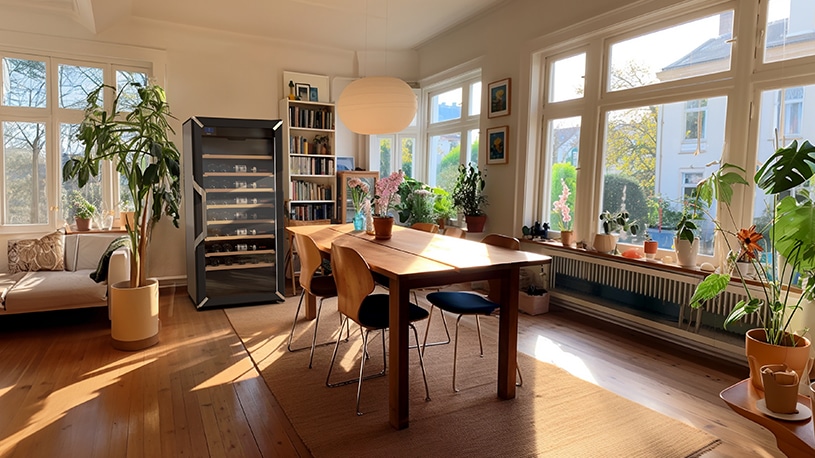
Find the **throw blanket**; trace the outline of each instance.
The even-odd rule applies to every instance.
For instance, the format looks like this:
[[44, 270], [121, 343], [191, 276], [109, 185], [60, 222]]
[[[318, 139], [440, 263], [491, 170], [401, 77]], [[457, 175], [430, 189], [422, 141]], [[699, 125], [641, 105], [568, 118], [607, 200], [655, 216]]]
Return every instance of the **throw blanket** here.
[[128, 235], [118, 237], [111, 242], [100, 259], [96, 270], [89, 275], [91, 279], [98, 283], [106, 281], [110, 259], [114, 251], [128, 244], [129, 240]]

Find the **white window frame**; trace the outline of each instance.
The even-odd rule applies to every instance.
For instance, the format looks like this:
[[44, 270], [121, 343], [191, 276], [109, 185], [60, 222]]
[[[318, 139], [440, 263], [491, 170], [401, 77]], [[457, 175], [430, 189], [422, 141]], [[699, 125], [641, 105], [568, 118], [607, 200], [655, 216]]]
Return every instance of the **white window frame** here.
[[[3, 32], [2, 36], [10, 42], [29, 43], [31, 48], [24, 49], [0, 46], [0, 58], [11, 57], [38, 59], [46, 62], [46, 73], [48, 91], [46, 108], [33, 108], [0, 106], [0, 121], [12, 120], [45, 122], [47, 130], [46, 149], [46, 191], [49, 211], [47, 224], [5, 225], [5, 202], [0, 202], [0, 234], [12, 234], [48, 231], [62, 227], [65, 223], [60, 206], [62, 185], [60, 138], [59, 128], [61, 123], [76, 123], [82, 120], [83, 111], [58, 108], [57, 92], [58, 88], [57, 71], [59, 63], [103, 68], [105, 83], [116, 86], [115, 74], [117, 70], [143, 72], [154, 81], [163, 81], [165, 77], [163, 70], [166, 63], [166, 52], [128, 46], [101, 44], [88, 44], [84, 41], [69, 39], [56, 39], [25, 33]], [[103, 197], [109, 208], [118, 208], [119, 180], [112, 164], [104, 164], [103, 169]], [[76, 54], [75, 49], [88, 49], [90, 54], [81, 56]], [[106, 96], [104, 102], [108, 108], [112, 102], [112, 97]], [[0, 158], [0, 174], [4, 173], [2, 156]]]

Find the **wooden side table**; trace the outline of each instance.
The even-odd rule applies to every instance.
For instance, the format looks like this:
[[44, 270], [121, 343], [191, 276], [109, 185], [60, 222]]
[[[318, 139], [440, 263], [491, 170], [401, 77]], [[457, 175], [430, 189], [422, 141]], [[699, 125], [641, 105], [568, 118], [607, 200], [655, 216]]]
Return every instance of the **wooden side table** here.
[[[793, 457], [812, 458], [815, 454], [815, 428], [812, 417], [805, 421], [783, 421], [766, 416], [756, 408], [756, 401], [763, 399], [763, 393], [755, 389], [748, 378], [727, 388], [720, 393], [720, 398], [737, 413], [750, 420], [757, 423], [772, 432], [776, 438], [778, 448], [788, 456]], [[810, 401], [806, 396], [800, 395], [798, 401], [808, 406]]]

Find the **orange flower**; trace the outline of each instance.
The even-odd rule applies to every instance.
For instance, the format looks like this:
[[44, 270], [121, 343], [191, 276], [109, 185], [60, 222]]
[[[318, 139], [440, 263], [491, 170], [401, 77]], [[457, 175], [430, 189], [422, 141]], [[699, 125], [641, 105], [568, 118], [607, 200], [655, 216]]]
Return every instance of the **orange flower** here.
[[751, 259], [756, 259], [757, 251], [763, 251], [763, 248], [758, 243], [759, 240], [763, 239], [763, 235], [755, 231], [756, 226], [754, 224], [748, 228], [739, 230], [737, 236], [741, 244], [742, 254]]

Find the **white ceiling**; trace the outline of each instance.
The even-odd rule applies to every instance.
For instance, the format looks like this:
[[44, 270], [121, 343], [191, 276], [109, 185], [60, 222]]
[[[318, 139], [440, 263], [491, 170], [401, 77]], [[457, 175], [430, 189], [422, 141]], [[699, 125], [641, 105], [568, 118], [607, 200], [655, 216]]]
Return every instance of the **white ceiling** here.
[[0, 0], [0, 9], [3, 5], [49, 11], [69, 17], [95, 33], [101, 32], [130, 16], [152, 20], [287, 40], [299, 41], [315, 45], [351, 50], [400, 50], [411, 49], [448, 30], [508, 0]]

